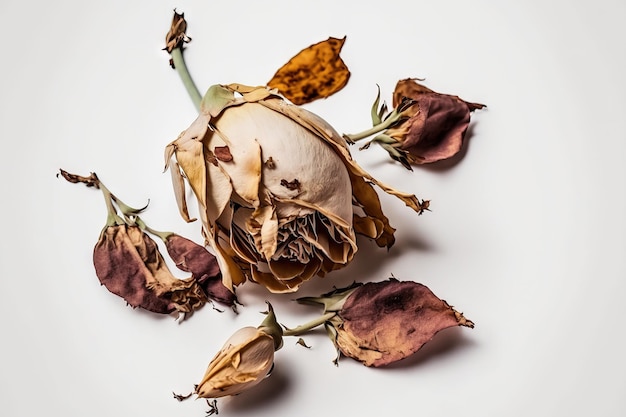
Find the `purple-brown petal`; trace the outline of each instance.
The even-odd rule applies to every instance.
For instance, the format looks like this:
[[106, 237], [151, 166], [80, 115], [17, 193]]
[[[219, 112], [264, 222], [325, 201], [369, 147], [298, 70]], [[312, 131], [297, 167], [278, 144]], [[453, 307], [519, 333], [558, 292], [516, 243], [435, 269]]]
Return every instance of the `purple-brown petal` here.
[[409, 118], [402, 123], [388, 130], [388, 135], [397, 139], [400, 143], [399, 147], [408, 153], [408, 157], [412, 163], [419, 164], [430, 163], [450, 158], [459, 152], [463, 146], [466, 132], [470, 122], [470, 113], [475, 110], [484, 108], [484, 104], [466, 102], [457, 96], [437, 93], [418, 83], [413, 79], [404, 79], [397, 83], [393, 96], [394, 107], [398, 105], [407, 97], [415, 102], [405, 113]]
[[152, 273], [146, 266], [136, 246], [143, 247], [143, 233], [138, 227], [123, 225], [107, 226], [103, 231], [94, 249], [93, 258], [96, 273], [101, 283], [111, 292], [121, 297], [134, 308], [139, 307], [158, 313], [166, 314], [172, 312], [174, 308], [169, 300], [159, 296], [152, 290], [147, 288], [146, 283], [152, 279]]
[[166, 240], [166, 247], [170, 256], [179, 269], [191, 273], [208, 298], [229, 306], [234, 306], [237, 301], [236, 295], [223, 284], [220, 269], [216, 257], [212, 254], [204, 247], [188, 239], [176, 234], [170, 234]]
[[192, 274], [201, 276], [205, 274], [211, 277], [217, 276], [220, 272], [219, 266], [216, 257], [208, 251], [202, 246], [188, 239], [176, 234], [170, 234], [166, 240], [166, 248], [170, 256], [178, 268], [186, 272], [191, 272]]
[[400, 148], [412, 155], [418, 157], [417, 163], [429, 163], [450, 158], [460, 151], [463, 145], [465, 136], [470, 120], [470, 113], [466, 104], [454, 97], [436, 94], [426, 94], [419, 98], [415, 106], [419, 109], [418, 113], [406, 122], [410, 126]]
[[368, 283], [358, 288], [348, 297], [339, 314], [343, 322], [338, 328], [337, 344], [342, 353], [362, 362], [367, 366], [383, 366], [402, 359], [416, 352], [438, 332], [448, 327], [459, 326], [473, 327], [474, 324], [442, 300], [437, 297], [424, 285], [409, 281], [403, 282], [392, 279], [387, 281], [376, 283]]

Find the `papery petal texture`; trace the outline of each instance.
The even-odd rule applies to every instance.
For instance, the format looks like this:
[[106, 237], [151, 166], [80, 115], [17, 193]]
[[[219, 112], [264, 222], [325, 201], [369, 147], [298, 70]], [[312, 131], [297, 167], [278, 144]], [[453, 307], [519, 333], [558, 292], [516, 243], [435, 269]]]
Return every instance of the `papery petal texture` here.
[[275, 347], [273, 337], [254, 327], [244, 327], [233, 334], [226, 342], [220, 351], [211, 361], [201, 382], [197, 385], [196, 394], [201, 398], [216, 398], [238, 394], [258, 384], [267, 376], [273, 364]]
[[99, 240], [94, 249], [93, 258], [96, 273], [101, 283], [111, 292], [123, 298], [133, 307], [138, 307], [158, 313], [164, 314], [176, 311], [188, 314], [206, 303], [206, 297], [194, 279], [178, 279], [172, 275], [157, 247], [156, 243], [137, 226], [117, 225], [106, 227], [102, 232]]
[[393, 97], [393, 105], [398, 106], [405, 99], [410, 99], [415, 102], [405, 113], [410, 117], [405, 121], [387, 130], [385, 134], [399, 141], [399, 148], [405, 151], [409, 161], [416, 164], [430, 163], [450, 158], [456, 154], [462, 149], [470, 120], [470, 113], [477, 109], [485, 108], [484, 104], [466, 102], [457, 96], [437, 93], [418, 83], [413, 79], [398, 80]]
[[424, 285], [410, 281], [403, 282], [392, 279], [387, 281], [365, 284], [357, 288], [349, 295], [338, 314], [341, 320], [337, 328], [336, 344], [343, 354], [363, 362], [367, 366], [383, 366], [402, 359], [416, 352], [438, 332], [449, 327], [459, 326], [474, 327], [473, 323], [436, 296]]
[[[198, 198], [205, 235], [209, 244], [214, 247], [226, 287], [230, 288], [250, 279], [263, 285], [273, 292], [294, 292], [304, 282], [316, 275], [322, 276], [349, 263], [357, 250], [355, 231], [373, 238], [381, 246], [392, 246], [394, 230], [383, 213], [373, 185], [378, 185], [385, 191], [397, 196], [414, 209], [420, 206], [415, 196], [399, 192], [378, 182], [364, 171], [352, 160], [345, 140], [327, 123], [317, 116], [285, 101], [273, 91], [266, 88], [232, 85], [211, 87], [203, 100], [201, 113], [192, 125], [166, 148], [167, 161], [175, 157], [180, 170], [174, 177], [186, 179]], [[182, 211], [185, 202], [178, 201]]]

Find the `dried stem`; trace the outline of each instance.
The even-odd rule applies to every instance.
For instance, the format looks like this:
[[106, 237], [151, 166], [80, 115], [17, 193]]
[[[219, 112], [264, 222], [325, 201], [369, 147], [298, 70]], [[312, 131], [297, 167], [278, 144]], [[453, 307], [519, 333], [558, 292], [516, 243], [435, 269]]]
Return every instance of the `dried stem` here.
[[316, 319], [304, 324], [291, 329], [287, 329], [283, 331], [283, 336], [298, 336], [304, 334], [313, 329], [323, 324], [327, 321], [334, 317], [338, 313], [334, 312], [330, 312], [321, 316]]
[[200, 104], [202, 100], [202, 96], [199, 91], [190, 74], [186, 65], [183, 54], [182, 47], [176, 47], [170, 53], [172, 60], [173, 66], [179, 75], [184, 85], [189, 96], [197, 110], [200, 111]]

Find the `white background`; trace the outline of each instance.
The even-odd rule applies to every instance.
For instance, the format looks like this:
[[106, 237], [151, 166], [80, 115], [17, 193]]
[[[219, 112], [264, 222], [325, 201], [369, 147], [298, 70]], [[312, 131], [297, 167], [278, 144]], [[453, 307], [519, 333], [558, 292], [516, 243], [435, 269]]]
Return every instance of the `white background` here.
[[204, 416], [204, 401], [176, 402], [171, 392], [186, 393], [200, 380], [211, 357], [236, 328], [260, 323], [265, 298], [273, 302], [280, 321], [291, 327], [316, 317], [318, 310], [290, 302], [290, 296], [271, 296], [252, 283], [240, 289], [241, 315], [204, 308], [184, 323], [131, 309], [98, 284], [90, 258], [107, 213], [100, 193], [55, 177], [59, 167], [82, 175], [93, 171], [124, 201], [137, 207], [151, 200], [143, 218], [156, 229], [175, 231], [200, 241], [199, 224], [184, 224], [175, 206], [169, 175], [163, 173], [163, 148], [194, 120], [196, 112], [162, 48], [174, 7], [185, 13], [193, 40], [186, 50], [188, 66], [201, 90], [215, 83], [265, 84], [282, 64], [304, 47], [330, 37], [347, 37], [342, 56], [353, 73], [347, 87], [331, 98], [306, 106], [346, 134], [369, 127], [369, 110], [379, 83], [383, 98], [389, 102], [397, 79], [423, 76], [428, 87], [489, 106], [473, 114], [471, 136], [462, 158], [409, 172], [391, 162], [380, 148], [353, 152], [361, 165], [381, 180], [432, 201], [432, 212], [418, 217], [396, 199], [381, 195], [385, 211], [397, 229], [397, 244], [388, 252], [363, 239], [353, 265], [304, 286], [298, 295], [315, 295], [354, 281], [380, 281], [390, 276], [424, 283], [476, 323], [476, 329], [447, 329], [413, 357], [385, 369], [369, 369], [346, 357], [333, 367], [334, 349], [322, 331], [307, 336], [308, 351], [289, 338], [277, 354], [275, 373], [254, 390], [218, 403], [224, 416], [509, 416], [623, 416], [626, 411], [626, 366], [622, 307], [626, 293], [626, 162], [625, 3], [621, 1], [329, 1], [301, 2], [279, 1], [2, 1], [0, 107], [2, 202], [0, 392], [2, 416]]

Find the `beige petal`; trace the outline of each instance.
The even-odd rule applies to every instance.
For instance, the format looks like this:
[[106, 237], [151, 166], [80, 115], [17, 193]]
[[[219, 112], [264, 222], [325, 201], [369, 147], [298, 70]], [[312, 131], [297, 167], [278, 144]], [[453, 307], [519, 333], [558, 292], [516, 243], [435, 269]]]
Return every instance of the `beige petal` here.
[[206, 238], [209, 245], [215, 250], [215, 254], [222, 274], [222, 282], [229, 290], [234, 291], [234, 287], [241, 284], [247, 280], [241, 268], [233, 259], [233, 254], [228, 254], [224, 246], [228, 245], [221, 245], [217, 243], [218, 229], [217, 225], [215, 225], [210, 229], [205, 232]]
[[269, 99], [260, 102], [267, 107], [286, 115], [304, 127], [316, 133], [334, 147], [337, 152], [342, 156], [344, 161], [351, 172], [373, 183], [387, 193], [395, 196], [417, 212], [421, 212], [421, 207], [419, 201], [415, 195], [410, 194], [399, 191], [375, 179], [355, 162], [351, 156], [344, 139], [326, 122], [318, 116], [300, 107], [294, 106], [284, 102]]
[[176, 199], [180, 214], [186, 222], [192, 222], [196, 220], [196, 218], [191, 218], [189, 214], [186, 198], [186, 192], [185, 181], [183, 176], [179, 165], [176, 161], [172, 161], [169, 165], [175, 197]]

